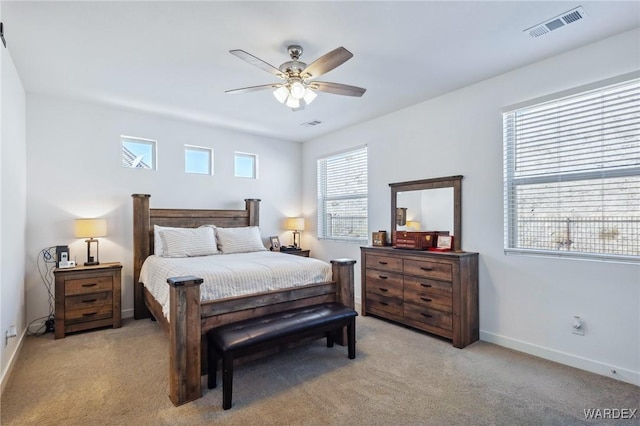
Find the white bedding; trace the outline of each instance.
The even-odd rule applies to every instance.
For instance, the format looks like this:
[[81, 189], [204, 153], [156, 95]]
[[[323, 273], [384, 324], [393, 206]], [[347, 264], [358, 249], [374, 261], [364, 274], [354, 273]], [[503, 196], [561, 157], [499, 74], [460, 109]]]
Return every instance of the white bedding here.
[[201, 302], [224, 298], [329, 281], [332, 277], [331, 265], [320, 260], [270, 251], [260, 251], [248, 253], [227, 254], [182, 258], [167, 258], [151, 255], [145, 261], [141, 269], [140, 280], [162, 306], [164, 315], [169, 319], [169, 289], [168, 278], [191, 275], [203, 278], [204, 282], [200, 287]]

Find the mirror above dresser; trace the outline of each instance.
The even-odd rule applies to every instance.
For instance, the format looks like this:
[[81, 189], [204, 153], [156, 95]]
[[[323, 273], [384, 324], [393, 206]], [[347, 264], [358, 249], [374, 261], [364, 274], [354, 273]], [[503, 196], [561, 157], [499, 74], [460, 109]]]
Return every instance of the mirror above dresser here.
[[445, 231], [454, 236], [452, 250], [458, 252], [462, 251], [461, 247], [462, 235], [461, 187], [463, 175], [452, 176], [394, 183], [390, 183], [391, 193], [391, 231]]

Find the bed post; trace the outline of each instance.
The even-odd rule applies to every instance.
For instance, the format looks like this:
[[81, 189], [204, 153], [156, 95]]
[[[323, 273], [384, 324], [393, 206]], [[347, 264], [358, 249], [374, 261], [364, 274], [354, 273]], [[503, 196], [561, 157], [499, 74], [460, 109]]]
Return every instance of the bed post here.
[[133, 200], [133, 244], [134, 294], [134, 319], [141, 319], [150, 317], [150, 313], [144, 301], [143, 286], [139, 281], [140, 272], [143, 262], [150, 254], [150, 229], [149, 194], [132, 194]]
[[167, 281], [170, 287], [170, 317], [169, 328], [170, 342], [169, 346], [170, 358], [170, 387], [169, 396], [173, 404], [177, 406], [197, 399], [202, 396], [201, 387], [201, 326], [200, 287], [204, 279], [192, 276], [170, 278]]
[[[332, 275], [333, 279], [336, 283], [336, 302], [340, 303], [352, 309], [355, 307], [354, 296], [354, 266], [357, 261], [350, 259], [336, 259], [329, 262], [332, 264]], [[343, 332], [337, 335], [336, 342], [344, 346], [348, 342], [346, 332], [346, 327], [344, 327]]]
[[260, 203], [261, 199], [245, 199], [246, 206], [246, 210], [248, 213], [248, 226], [259, 226], [259, 220], [260, 216], [259, 211]]

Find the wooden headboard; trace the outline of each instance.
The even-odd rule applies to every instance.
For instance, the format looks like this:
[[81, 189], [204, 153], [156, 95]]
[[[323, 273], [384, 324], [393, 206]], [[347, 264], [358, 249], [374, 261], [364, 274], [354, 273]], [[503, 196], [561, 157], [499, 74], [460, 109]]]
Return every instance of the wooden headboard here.
[[259, 199], [245, 199], [245, 210], [165, 209], [149, 208], [150, 194], [133, 194], [133, 224], [134, 286], [134, 319], [147, 318], [149, 314], [144, 302], [143, 284], [139, 282], [140, 270], [145, 259], [154, 252], [154, 242], [153, 229], [154, 225], [174, 227], [197, 227], [203, 225], [211, 224], [222, 227], [259, 226]]

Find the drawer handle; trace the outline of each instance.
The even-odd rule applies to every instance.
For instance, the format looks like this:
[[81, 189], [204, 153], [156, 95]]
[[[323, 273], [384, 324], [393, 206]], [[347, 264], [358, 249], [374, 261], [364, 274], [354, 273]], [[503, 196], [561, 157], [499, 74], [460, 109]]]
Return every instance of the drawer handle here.
[[97, 312], [92, 312], [90, 313], [84, 313], [83, 316], [85, 317], [92, 316], [97, 314]]
[[83, 300], [82, 303], [92, 303], [97, 301], [97, 299], [95, 298], [93, 299]]
[[433, 300], [430, 298], [421, 297], [421, 301], [422, 300], [426, 302], [430, 302]]
[[433, 316], [430, 314], [421, 313], [421, 315], [428, 318], [432, 318]]
[[379, 302], [380, 304], [384, 306], [388, 306], [388, 303], [384, 302], [380, 301], [382, 302]]
[[430, 284], [421, 283], [419, 284], [423, 287], [429, 288], [433, 286]]
[[92, 287], [97, 285], [97, 283], [92, 283], [88, 284], [83, 284], [82, 287]]
[[382, 261], [377, 262], [382, 265], [386, 265], [389, 263]]
[[434, 269], [430, 267], [420, 267], [421, 270], [427, 271], [431, 271]]
[[379, 275], [379, 278], [384, 280], [388, 279], [388, 276], [385, 276]]
[[379, 286], [379, 290], [383, 292], [387, 292], [389, 290], [386, 288], [380, 288]]

